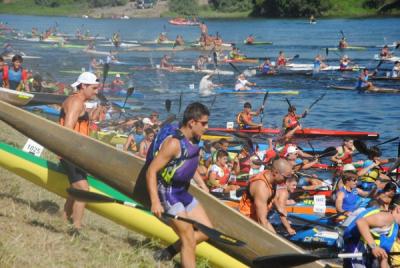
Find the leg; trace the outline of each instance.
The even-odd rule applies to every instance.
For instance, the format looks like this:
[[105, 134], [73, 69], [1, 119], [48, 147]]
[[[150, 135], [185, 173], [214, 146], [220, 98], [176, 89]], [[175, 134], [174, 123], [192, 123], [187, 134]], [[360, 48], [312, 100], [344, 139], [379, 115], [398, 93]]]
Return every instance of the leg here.
[[[212, 228], [212, 224], [207, 215], [204, 209], [201, 204], [197, 203], [195, 207], [191, 210], [187, 212], [188, 218], [192, 219], [207, 226]], [[196, 244], [198, 244], [208, 239], [208, 237], [201, 232], [197, 231], [195, 233]]]
[[72, 198], [68, 196], [64, 205], [63, 219], [66, 221], [69, 221], [71, 218], [73, 210], [73, 204], [74, 202]]
[[[83, 226], [81, 226], [81, 222], [83, 217], [85, 207], [85, 203], [80, 201], [74, 200], [73, 199], [72, 214], [73, 224], [75, 228], [79, 229]], [[87, 191], [89, 190], [89, 186], [87, 180], [79, 180], [79, 181], [72, 183], [71, 186], [73, 188]]]

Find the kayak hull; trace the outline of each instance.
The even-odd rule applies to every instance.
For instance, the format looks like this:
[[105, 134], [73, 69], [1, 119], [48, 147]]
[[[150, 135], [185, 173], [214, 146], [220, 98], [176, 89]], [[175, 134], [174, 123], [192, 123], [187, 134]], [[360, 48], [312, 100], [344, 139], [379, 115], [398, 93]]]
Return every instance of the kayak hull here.
[[400, 89], [388, 88], [375, 87], [366, 89], [358, 89], [354, 87], [346, 86], [329, 86], [328, 88], [339, 90], [360, 90], [364, 92], [373, 93], [400, 93]]
[[[145, 179], [145, 172], [143, 160], [102, 143], [89, 137], [83, 136], [78, 133], [6, 103], [0, 101], [0, 119], [55, 153], [77, 165], [97, 177], [107, 184], [124, 194], [131, 196], [144, 205], [149, 203], [138, 199], [148, 200]], [[225, 233], [243, 241], [248, 244], [244, 247], [235, 247], [213, 242], [215, 246], [249, 266], [253, 259], [260, 256], [275, 254], [290, 253], [303, 254], [303, 250], [279, 236], [268, 231], [253, 221], [247, 218], [236, 211], [226, 206], [221, 202], [192, 184], [188, 190], [202, 204], [214, 227]], [[302, 266], [305, 267], [323, 267], [322, 263], [316, 262]], [[75, 146], [65, 146], [66, 141]]]
[[34, 96], [32, 94], [24, 92], [13, 90], [1, 87], [0, 88], [0, 100], [4, 101], [13, 105], [20, 106], [21, 106], [25, 105], [31, 101]]
[[265, 89], [261, 89], [241, 90], [237, 90], [225, 88], [216, 88], [218, 89], [214, 89], [214, 92], [218, 94], [242, 94], [240, 95], [247, 94], [264, 94], [268, 91], [269, 94], [273, 94], [292, 95], [298, 95], [299, 93], [299, 91], [295, 90], [285, 90]]

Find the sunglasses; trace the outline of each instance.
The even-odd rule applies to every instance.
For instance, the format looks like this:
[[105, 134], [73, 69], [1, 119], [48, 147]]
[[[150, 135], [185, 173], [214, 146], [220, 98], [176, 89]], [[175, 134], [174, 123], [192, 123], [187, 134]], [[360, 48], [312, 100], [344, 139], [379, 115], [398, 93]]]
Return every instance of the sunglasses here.
[[287, 175], [285, 175], [281, 173], [279, 174], [285, 179], [289, 179], [293, 177], [293, 174]]
[[194, 120], [197, 122], [201, 123], [201, 124], [203, 127], [207, 125], [208, 125], [209, 122], [207, 121]]

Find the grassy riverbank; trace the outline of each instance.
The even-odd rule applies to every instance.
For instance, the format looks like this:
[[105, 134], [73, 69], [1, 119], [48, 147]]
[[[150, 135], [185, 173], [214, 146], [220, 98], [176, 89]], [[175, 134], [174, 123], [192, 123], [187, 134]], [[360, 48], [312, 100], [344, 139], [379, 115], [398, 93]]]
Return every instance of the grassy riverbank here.
[[[68, 226], [61, 218], [61, 213], [64, 203], [63, 199], [11, 173], [0, 167], [0, 259], [1, 267], [134, 267], [174, 267], [176, 263], [170, 262], [156, 263], [152, 257], [153, 251], [161, 246], [158, 242], [128, 230], [87, 210], [85, 214], [83, 235], [78, 237], [71, 237], [68, 233]], [[0, 121], [0, 141], [21, 148], [26, 141], [25, 137]], [[48, 159], [57, 162], [57, 156], [45, 150], [43, 156]], [[199, 260], [198, 267], [207, 267], [207, 262]]]
[[[161, 12], [161, 17], [175, 17], [180, 15], [167, 11], [168, 7], [166, 2], [160, 2], [160, 7], [154, 9], [139, 10], [135, 8], [133, 3], [129, 3], [125, 6], [115, 7], [108, 7], [93, 9], [89, 9], [86, 1], [78, 1], [52, 8], [36, 5], [34, 0], [14, 0], [7, 4], [0, 4], [0, 13], [15, 14], [37, 15], [50, 16], [73, 16], [92, 15], [99, 18], [101, 13], [106, 17], [127, 15], [132, 18], [137, 17], [159, 17]], [[354, 18], [379, 16], [376, 9], [363, 8], [364, 0], [331, 0], [332, 5], [331, 9], [324, 13], [321, 17], [334, 18]], [[222, 12], [215, 10], [210, 7], [201, 7], [199, 10], [199, 18], [215, 19], [248, 18], [251, 16], [251, 10], [239, 12]], [[390, 15], [395, 16], [400, 16], [400, 10], [398, 9], [391, 12]], [[156, 11], [156, 9], [161, 9]]]

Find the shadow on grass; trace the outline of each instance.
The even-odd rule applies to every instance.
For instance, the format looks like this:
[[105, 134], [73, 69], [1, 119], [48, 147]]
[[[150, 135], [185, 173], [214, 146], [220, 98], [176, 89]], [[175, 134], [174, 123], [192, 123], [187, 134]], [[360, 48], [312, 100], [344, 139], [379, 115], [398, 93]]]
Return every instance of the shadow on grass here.
[[57, 229], [51, 225], [46, 223], [41, 222], [37, 220], [30, 220], [32, 221], [28, 221], [27, 223], [35, 227], [40, 227], [45, 229], [54, 233], [62, 233], [62, 231]]
[[31, 202], [21, 198], [16, 197], [8, 193], [0, 193], [0, 198], [3, 199], [7, 198], [12, 200], [16, 203], [24, 205], [31, 207], [34, 211], [39, 212], [45, 212], [51, 215], [55, 215], [59, 210], [60, 208], [58, 204], [52, 201], [48, 200], [44, 200], [36, 202]]

